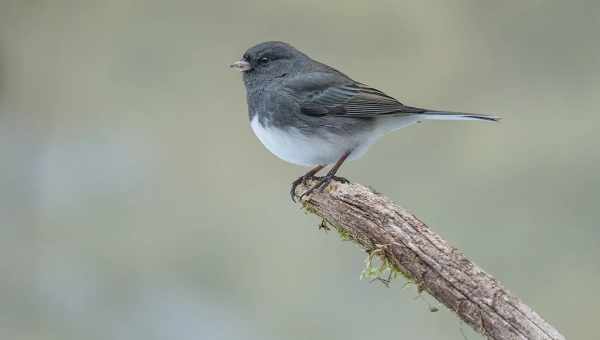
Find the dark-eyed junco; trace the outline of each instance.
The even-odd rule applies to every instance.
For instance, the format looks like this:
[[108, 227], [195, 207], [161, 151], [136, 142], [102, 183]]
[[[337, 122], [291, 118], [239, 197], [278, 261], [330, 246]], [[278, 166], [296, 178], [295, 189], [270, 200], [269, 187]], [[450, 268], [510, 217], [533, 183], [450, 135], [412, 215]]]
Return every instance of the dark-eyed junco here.
[[404, 105], [381, 91], [353, 80], [338, 70], [317, 61], [284, 42], [263, 42], [247, 50], [241, 60], [230, 65], [243, 73], [243, 80], [246, 88], [251, 128], [266, 148], [281, 159], [298, 165], [315, 167], [307, 173], [293, 182], [291, 192], [293, 201], [296, 186], [314, 176], [325, 166], [333, 164], [329, 172], [300, 197], [306, 195], [317, 189], [323, 189], [334, 178], [337, 171], [346, 159], [352, 160], [361, 157], [374, 142], [387, 133], [423, 120], [471, 120], [498, 121], [496, 116], [424, 109]]

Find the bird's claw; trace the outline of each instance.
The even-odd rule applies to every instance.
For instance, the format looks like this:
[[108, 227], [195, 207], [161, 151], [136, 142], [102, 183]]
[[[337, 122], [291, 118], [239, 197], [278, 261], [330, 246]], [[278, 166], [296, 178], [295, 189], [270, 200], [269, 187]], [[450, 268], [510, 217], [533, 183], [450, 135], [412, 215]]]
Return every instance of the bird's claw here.
[[[308, 179], [314, 179], [319, 177], [314, 176], [310, 175], [312, 176], [302, 176], [293, 181], [291, 187], [290, 192], [291, 198], [294, 203], [296, 203], [296, 189], [298, 185], [307, 183]], [[299, 196], [299, 200], [300, 199], [305, 195], [303, 194]]]
[[323, 192], [324, 190], [328, 185], [333, 180], [343, 183], [349, 183], [349, 181], [345, 178], [332, 175], [328, 175], [321, 177], [314, 177], [312, 178], [318, 179], [318, 183], [317, 183], [299, 196], [299, 199], [302, 200], [305, 196], [309, 195], [315, 191], [316, 190], [320, 191], [318, 192]]

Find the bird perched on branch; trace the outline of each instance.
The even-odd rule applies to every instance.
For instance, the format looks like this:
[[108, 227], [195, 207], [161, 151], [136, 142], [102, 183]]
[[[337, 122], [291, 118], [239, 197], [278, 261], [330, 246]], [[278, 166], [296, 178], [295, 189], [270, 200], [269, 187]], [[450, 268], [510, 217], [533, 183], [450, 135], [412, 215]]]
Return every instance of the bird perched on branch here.
[[334, 164], [325, 176], [319, 178], [315, 185], [302, 194], [300, 198], [316, 190], [323, 190], [332, 179], [345, 180], [335, 176], [343, 162], [361, 157], [373, 143], [387, 133], [423, 120], [465, 120], [498, 121], [497, 116], [425, 109], [406, 105], [377, 89], [353, 80], [340, 71], [313, 59], [286, 43], [273, 41], [261, 43], [247, 50], [240, 61], [233, 63], [231, 67], [241, 71], [246, 89], [251, 128], [266, 148], [281, 159], [294, 164], [314, 167], [292, 183], [291, 196], [295, 201], [295, 188], [301, 183], [312, 178], [327, 165]]

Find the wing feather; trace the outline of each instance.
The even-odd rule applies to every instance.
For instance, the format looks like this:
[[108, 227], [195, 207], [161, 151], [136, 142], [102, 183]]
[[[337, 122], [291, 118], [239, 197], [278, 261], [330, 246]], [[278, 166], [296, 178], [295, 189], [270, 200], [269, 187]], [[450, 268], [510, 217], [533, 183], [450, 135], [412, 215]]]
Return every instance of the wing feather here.
[[348, 78], [334, 73], [316, 72], [289, 79], [284, 85], [290, 95], [294, 97], [299, 104], [303, 114], [315, 116], [333, 115], [343, 117], [371, 117], [385, 115], [407, 115], [425, 112], [425, 110], [404, 105], [397, 100], [381, 91], [361, 83], [355, 82]]

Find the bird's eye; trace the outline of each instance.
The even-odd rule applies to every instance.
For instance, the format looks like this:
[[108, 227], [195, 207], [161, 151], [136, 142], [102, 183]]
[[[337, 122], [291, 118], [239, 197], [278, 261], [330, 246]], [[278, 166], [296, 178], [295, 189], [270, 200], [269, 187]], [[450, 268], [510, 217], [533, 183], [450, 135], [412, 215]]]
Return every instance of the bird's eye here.
[[267, 64], [270, 60], [270, 58], [266, 57], [262, 57], [258, 60], [260, 64]]

